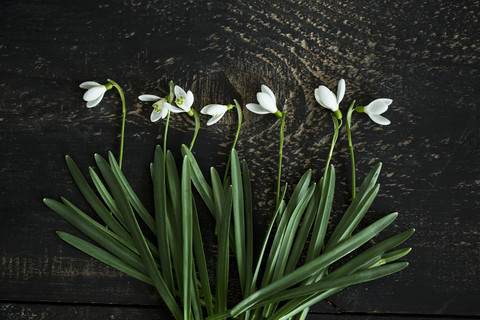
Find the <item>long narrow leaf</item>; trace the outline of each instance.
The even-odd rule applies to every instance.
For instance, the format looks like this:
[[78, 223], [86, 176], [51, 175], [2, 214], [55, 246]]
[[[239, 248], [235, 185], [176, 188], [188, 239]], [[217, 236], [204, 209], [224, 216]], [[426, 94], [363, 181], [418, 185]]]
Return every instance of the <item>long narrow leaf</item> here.
[[182, 224], [183, 264], [183, 314], [184, 320], [191, 320], [192, 287], [193, 269], [193, 253], [192, 246], [193, 236], [192, 238], [193, 230], [192, 202], [190, 167], [188, 156], [185, 156], [183, 161], [181, 186], [182, 206]]
[[169, 290], [157, 267], [147, 243], [132, 209], [128, 201], [127, 195], [125, 194], [124, 190], [115, 176], [107, 162], [100, 156], [96, 153], [95, 158], [98, 167], [111, 191], [114, 198], [120, 209], [137, 247], [143, 262], [148, 270], [148, 273], [160, 295], [171, 312], [176, 319], [182, 319], [182, 313], [177, 304], [172, 294]]
[[139, 199], [126, 179], [118, 164], [118, 163], [114, 156], [112, 152], [109, 152], [108, 156], [111, 169], [114, 174], [120, 183], [120, 184], [128, 198], [135, 210], [139, 215], [145, 223], [150, 230], [155, 233], [156, 232], [155, 225], [154, 221], [151, 215], [144, 206]]
[[112, 232], [89, 217], [76, 207], [72, 208], [73, 204], [64, 199], [70, 205], [68, 206], [53, 199], [44, 199], [44, 203], [52, 210], [74, 226], [88, 237], [109, 251], [127, 264], [142, 272], [146, 272], [146, 271], [137, 253], [127, 247], [127, 244], [131, 249], [130, 239], [125, 241]]
[[362, 245], [375, 236], [379, 232], [392, 223], [398, 215], [398, 213], [392, 213], [380, 219], [348, 239], [339, 244], [331, 250], [326, 252], [312, 261], [300, 267], [291, 273], [254, 293], [235, 306], [231, 311], [231, 316], [236, 317], [241, 313], [249, 309], [260, 301], [278, 293], [302, 281], [321, 269], [329, 265]]
[[124, 226], [124, 219], [119, 210], [118, 207], [112, 197], [96, 172], [90, 166], [89, 171], [90, 175], [95, 186], [98, 192], [102, 198], [103, 200], [110, 210]]
[[242, 162], [242, 178], [244, 194], [244, 203], [245, 229], [245, 286], [245, 296], [248, 296], [250, 293], [250, 286], [253, 276], [253, 240], [253, 215], [252, 192], [250, 176], [247, 164], [244, 159]]
[[130, 237], [130, 236], [116, 219], [114, 218], [96, 195], [86, 180], [73, 160], [68, 156], [65, 157], [67, 166], [72, 176], [80, 191], [86, 200], [93, 209], [102, 220], [111, 230], [117, 234], [122, 238], [126, 239]]
[[238, 155], [235, 149], [231, 149], [231, 167], [232, 189], [233, 211], [233, 222], [235, 254], [236, 258], [242, 293], [244, 294], [246, 289], [245, 286], [246, 273], [245, 266], [245, 230], [244, 203], [243, 186]]
[[212, 190], [210, 186], [204, 177], [202, 172], [201, 172], [200, 168], [193, 155], [189, 148], [182, 144], [182, 155], [185, 156], [187, 155], [190, 162], [191, 167], [192, 171], [191, 175], [191, 179], [194, 185], [197, 190], [210, 211], [215, 218], [215, 209], [213, 201]]
[[202, 287], [202, 291], [205, 305], [208, 314], [214, 314], [213, 297], [211, 291], [207, 266], [204, 250], [204, 246], [202, 237], [201, 232], [199, 219], [197, 210], [192, 196], [192, 204], [193, 226], [193, 247], [194, 257], [196, 262], [197, 268], [198, 273]]
[[63, 240], [69, 244], [85, 253], [102, 262], [118, 270], [135, 278], [148, 284], [153, 285], [152, 280], [148, 276], [127, 264], [121, 260], [106, 251], [101, 249], [90, 243], [73, 235], [63, 232], [57, 231], [57, 235]]
[[[217, 259], [216, 282], [216, 313], [220, 313], [225, 311], [227, 306], [228, 285], [229, 279], [229, 244], [230, 226], [232, 206], [232, 187], [230, 186], [227, 190], [223, 204], [223, 208], [219, 211], [218, 220], [218, 240]], [[215, 198], [222, 197], [219, 193], [217, 186], [221, 186], [220, 178], [218, 176], [218, 181], [214, 183], [213, 194]]]
[[155, 215], [155, 231], [157, 238], [158, 247], [160, 254], [160, 259], [162, 275], [170, 291], [173, 292], [174, 285], [173, 282], [173, 275], [170, 250], [170, 246], [168, 240], [168, 231], [167, 226], [169, 225], [167, 215], [166, 177], [165, 168], [165, 162], [163, 150], [157, 145], [154, 155], [154, 159], [152, 169], [153, 194]]

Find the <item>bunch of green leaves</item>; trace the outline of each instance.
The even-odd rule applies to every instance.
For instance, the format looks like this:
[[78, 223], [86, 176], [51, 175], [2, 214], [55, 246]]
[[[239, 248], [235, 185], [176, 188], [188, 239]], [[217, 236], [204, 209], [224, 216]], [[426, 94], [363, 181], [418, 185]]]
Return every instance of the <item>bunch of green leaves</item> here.
[[[289, 200], [285, 199], [286, 186], [257, 256], [254, 255], [253, 204], [249, 170], [245, 161], [240, 162], [236, 151], [232, 148], [230, 178], [223, 184], [217, 171], [211, 168], [208, 182], [190, 150], [182, 145], [183, 161], [179, 172], [172, 153], [157, 146], [150, 172], [153, 183], [154, 216], [147, 211], [122, 173], [114, 156], [110, 152], [107, 161], [99, 155], [94, 156], [100, 175], [90, 167], [89, 173], [95, 188], [91, 187], [73, 160], [67, 156], [66, 160], [68, 168], [81, 193], [101, 221], [93, 219], [65, 198], [60, 201], [45, 198], [46, 205], [74, 226], [94, 243], [64, 232], [57, 232], [60, 238], [89, 255], [121, 271], [155, 287], [175, 319], [304, 319], [312, 305], [349, 286], [383, 277], [407, 267], [407, 262], [395, 262], [409, 252], [410, 248], [392, 250], [412, 235], [413, 229], [407, 230], [372, 246], [351, 258], [350, 254], [366, 243], [395, 220], [397, 213], [388, 214], [360, 231], [356, 229], [378, 193], [377, 179], [382, 165], [375, 166], [366, 177], [357, 194], [327, 241], [326, 234], [331, 211], [335, 185], [335, 170], [330, 165], [318, 183], [312, 183], [312, 171], [307, 171], [297, 184]], [[192, 184], [216, 221], [217, 257], [214, 280], [209, 278], [199, 219]], [[235, 266], [243, 299], [234, 305], [228, 300], [232, 266]], [[349, 259], [335, 269], [331, 265], [348, 255]]]

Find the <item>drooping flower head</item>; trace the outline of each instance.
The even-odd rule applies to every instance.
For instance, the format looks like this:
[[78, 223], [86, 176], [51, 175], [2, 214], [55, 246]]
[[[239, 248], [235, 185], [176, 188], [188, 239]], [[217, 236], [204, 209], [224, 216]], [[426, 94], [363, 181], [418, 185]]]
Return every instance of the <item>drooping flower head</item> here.
[[207, 126], [213, 125], [214, 124], [220, 120], [228, 110], [232, 109], [234, 106], [230, 104], [228, 105], [214, 104], [210, 104], [206, 106], [200, 111], [202, 114], [206, 114], [212, 116], [207, 122]]
[[383, 125], [388, 125], [392, 122], [386, 118], [380, 115], [388, 110], [388, 106], [393, 102], [391, 99], [385, 98], [380, 98], [373, 101], [364, 107], [357, 107], [355, 110], [358, 112], [363, 112], [367, 114], [370, 118], [370, 119], [378, 124]]
[[104, 85], [102, 85], [96, 82], [92, 81], [87, 81], [80, 84], [80, 88], [88, 90], [84, 93], [83, 98], [83, 100], [87, 102], [86, 106], [88, 107], [86, 108], [91, 108], [99, 104], [99, 103], [103, 98], [104, 95], [106, 91], [111, 89], [113, 87], [111, 83]]
[[345, 93], [345, 83], [344, 79], [340, 79], [338, 83], [337, 90], [337, 95], [336, 95], [324, 85], [320, 85], [314, 92], [315, 98], [320, 105], [332, 111], [338, 119], [342, 119], [342, 115], [339, 109], [339, 105], [343, 98]]
[[179, 108], [176, 108], [167, 102], [168, 105], [172, 112], [186, 112], [191, 116], [193, 115], [193, 111], [191, 111], [191, 106], [193, 105], [194, 99], [193, 93], [191, 91], [185, 92], [182, 88], [177, 85], [176, 84], [174, 90], [176, 99], [175, 100], [176, 106]]
[[154, 110], [152, 111], [150, 119], [153, 122], [157, 121], [166, 117], [168, 113], [168, 109], [169, 110], [167, 106], [165, 106], [166, 100], [165, 98], [161, 98], [155, 95], [145, 94], [146, 95], [141, 95], [137, 98], [142, 101], [155, 101], [152, 106]]
[[265, 85], [261, 85], [261, 92], [257, 92], [257, 99], [260, 104], [250, 103], [246, 105], [247, 109], [254, 113], [261, 114], [266, 114], [271, 113], [275, 115], [280, 118], [282, 117], [282, 113], [277, 109], [276, 104], [276, 100], [275, 96], [271, 90]]

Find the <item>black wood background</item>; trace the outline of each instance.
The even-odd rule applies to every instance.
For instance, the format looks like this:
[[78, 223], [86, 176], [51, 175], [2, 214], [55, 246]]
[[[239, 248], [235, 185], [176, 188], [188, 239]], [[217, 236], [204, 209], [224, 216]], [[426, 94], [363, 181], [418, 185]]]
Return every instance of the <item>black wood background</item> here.
[[[387, 278], [349, 288], [314, 307], [308, 319], [454, 318], [480, 318], [480, 203], [479, 50], [479, 1], [445, 0], [369, 1], [347, 0], [332, 1], [130, 0], [119, 1], [39, 0], [18, 1], [2, 0], [0, 10], [0, 319], [170, 319], [155, 290], [73, 249], [57, 238], [55, 230], [77, 231], [43, 205], [42, 198], [65, 196], [86, 209], [67, 171], [63, 155], [70, 154], [85, 173], [93, 163], [93, 153], [119, 152], [121, 110], [117, 94], [110, 90], [97, 108], [85, 109], [79, 84], [89, 79], [104, 83], [108, 77], [118, 82], [126, 92], [128, 110], [123, 171], [146, 203], [151, 201], [148, 168], [156, 144], [162, 141], [165, 122], [150, 123], [151, 104], [138, 102], [137, 95], [147, 93], [165, 95], [169, 79], [195, 93], [195, 110], [209, 103], [256, 102], [255, 94], [264, 83], [276, 93], [280, 108], [287, 111], [284, 169], [283, 180], [293, 185], [307, 168], [313, 168], [316, 180], [321, 176], [332, 132], [330, 115], [316, 103], [312, 91], [322, 83], [333, 89], [340, 77], [348, 83], [343, 109], [354, 99], [363, 105], [380, 96], [395, 100], [386, 115], [393, 123], [383, 128], [370, 121], [367, 116], [355, 115], [354, 133], [359, 179], [378, 161], [383, 161], [380, 194], [366, 218], [366, 223], [395, 210], [401, 213], [393, 226], [384, 232], [384, 237], [413, 226], [418, 232], [406, 243], [414, 249], [407, 259], [411, 264], [405, 271]], [[262, 235], [271, 213], [274, 196], [279, 121], [273, 116], [258, 116], [247, 112], [238, 147], [241, 157], [247, 159], [254, 176], [256, 233]], [[213, 127], [206, 127], [205, 118], [194, 151], [204, 171], [214, 164], [222, 172], [236, 128], [236, 115], [233, 111]], [[337, 222], [349, 196], [349, 161], [344, 130], [333, 159], [338, 178], [333, 223]], [[194, 122], [184, 114], [172, 116], [168, 145], [178, 158], [180, 144], [190, 142]], [[212, 231], [205, 212], [205, 231]], [[207, 236], [207, 245], [215, 242]]]

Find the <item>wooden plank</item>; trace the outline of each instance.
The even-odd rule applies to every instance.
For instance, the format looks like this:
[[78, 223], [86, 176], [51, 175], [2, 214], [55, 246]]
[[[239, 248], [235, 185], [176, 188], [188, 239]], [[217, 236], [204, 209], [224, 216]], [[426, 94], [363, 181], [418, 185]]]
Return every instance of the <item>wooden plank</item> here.
[[[363, 115], [355, 115], [354, 135], [359, 179], [378, 161], [384, 162], [381, 193], [362, 225], [392, 211], [400, 211], [400, 218], [382, 237], [415, 226], [418, 232], [406, 245], [415, 248], [407, 259], [412, 264], [398, 275], [347, 289], [312, 309], [318, 311], [339, 311], [440, 315], [480, 316], [480, 282], [478, 167], [480, 160], [478, 102], [479, 46], [477, 4], [465, 1], [362, 2], [349, 0], [326, 3], [318, 1], [190, 1], [90, 2], [73, 0], [59, 1], [3, 1], [0, 5], [0, 76], [0, 199], [0, 300], [162, 305], [153, 289], [93, 260], [63, 244], [55, 235], [55, 230], [77, 232], [43, 206], [41, 198], [64, 195], [87, 210], [70, 179], [62, 157], [69, 153], [86, 173], [96, 151], [104, 155], [109, 149], [118, 155], [121, 112], [116, 94], [109, 91], [99, 107], [85, 109], [78, 83], [87, 80], [105, 81], [108, 76], [119, 82], [126, 90], [128, 109], [124, 172], [151, 211], [148, 167], [155, 146], [163, 137], [164, 122], [149, 123], [151, 106], [135, 99], [141, 93], [165, 95], [169, 79], [195, 92], [195, 110], [209, 103], [253, 102], [261, 84], [267, 84], [276, 93], [279, 107], [287, 112], [283, 181], [294, 184], [305, 170], [313, 167], [315, 179], [320, 178], [331, 135], [329, 115], [314, 101], [313, 90], [322, 83], [334, 88], [339, 77], [348, 81], [344, 107], [354, 98], [363, 105], [378, 97], [390, 97], [395, 101], [387, 114], [393, 125], [380, 128]], [[238, 146], [239, 154], [248, 160], [254, 185], [256, 234], [263, 234], [274, 206], [278, 121], [269, 115], [261, 117], [247, 112]], [[236, 127], [236, 115], [230, 112], [215, 127], [202, 126], [194, 151], [204, 171], [213, 165], [223, 168]], [[344, 131], [334, 157], [338, 179], [332, 223], [337, 222], [349, 198], [349, 160]], [[183, 114], [172, 117], [168, 145], [180, 159], [179, 144], [190, 142], [194, 122]], [[205, 231], [213, 230], [207, 212], [203, 212]], [[239, 287], [232, 287], [232, 296], [238, 300]], [[211, 267], [215, 258], [212, 244], [209, 259]]]

